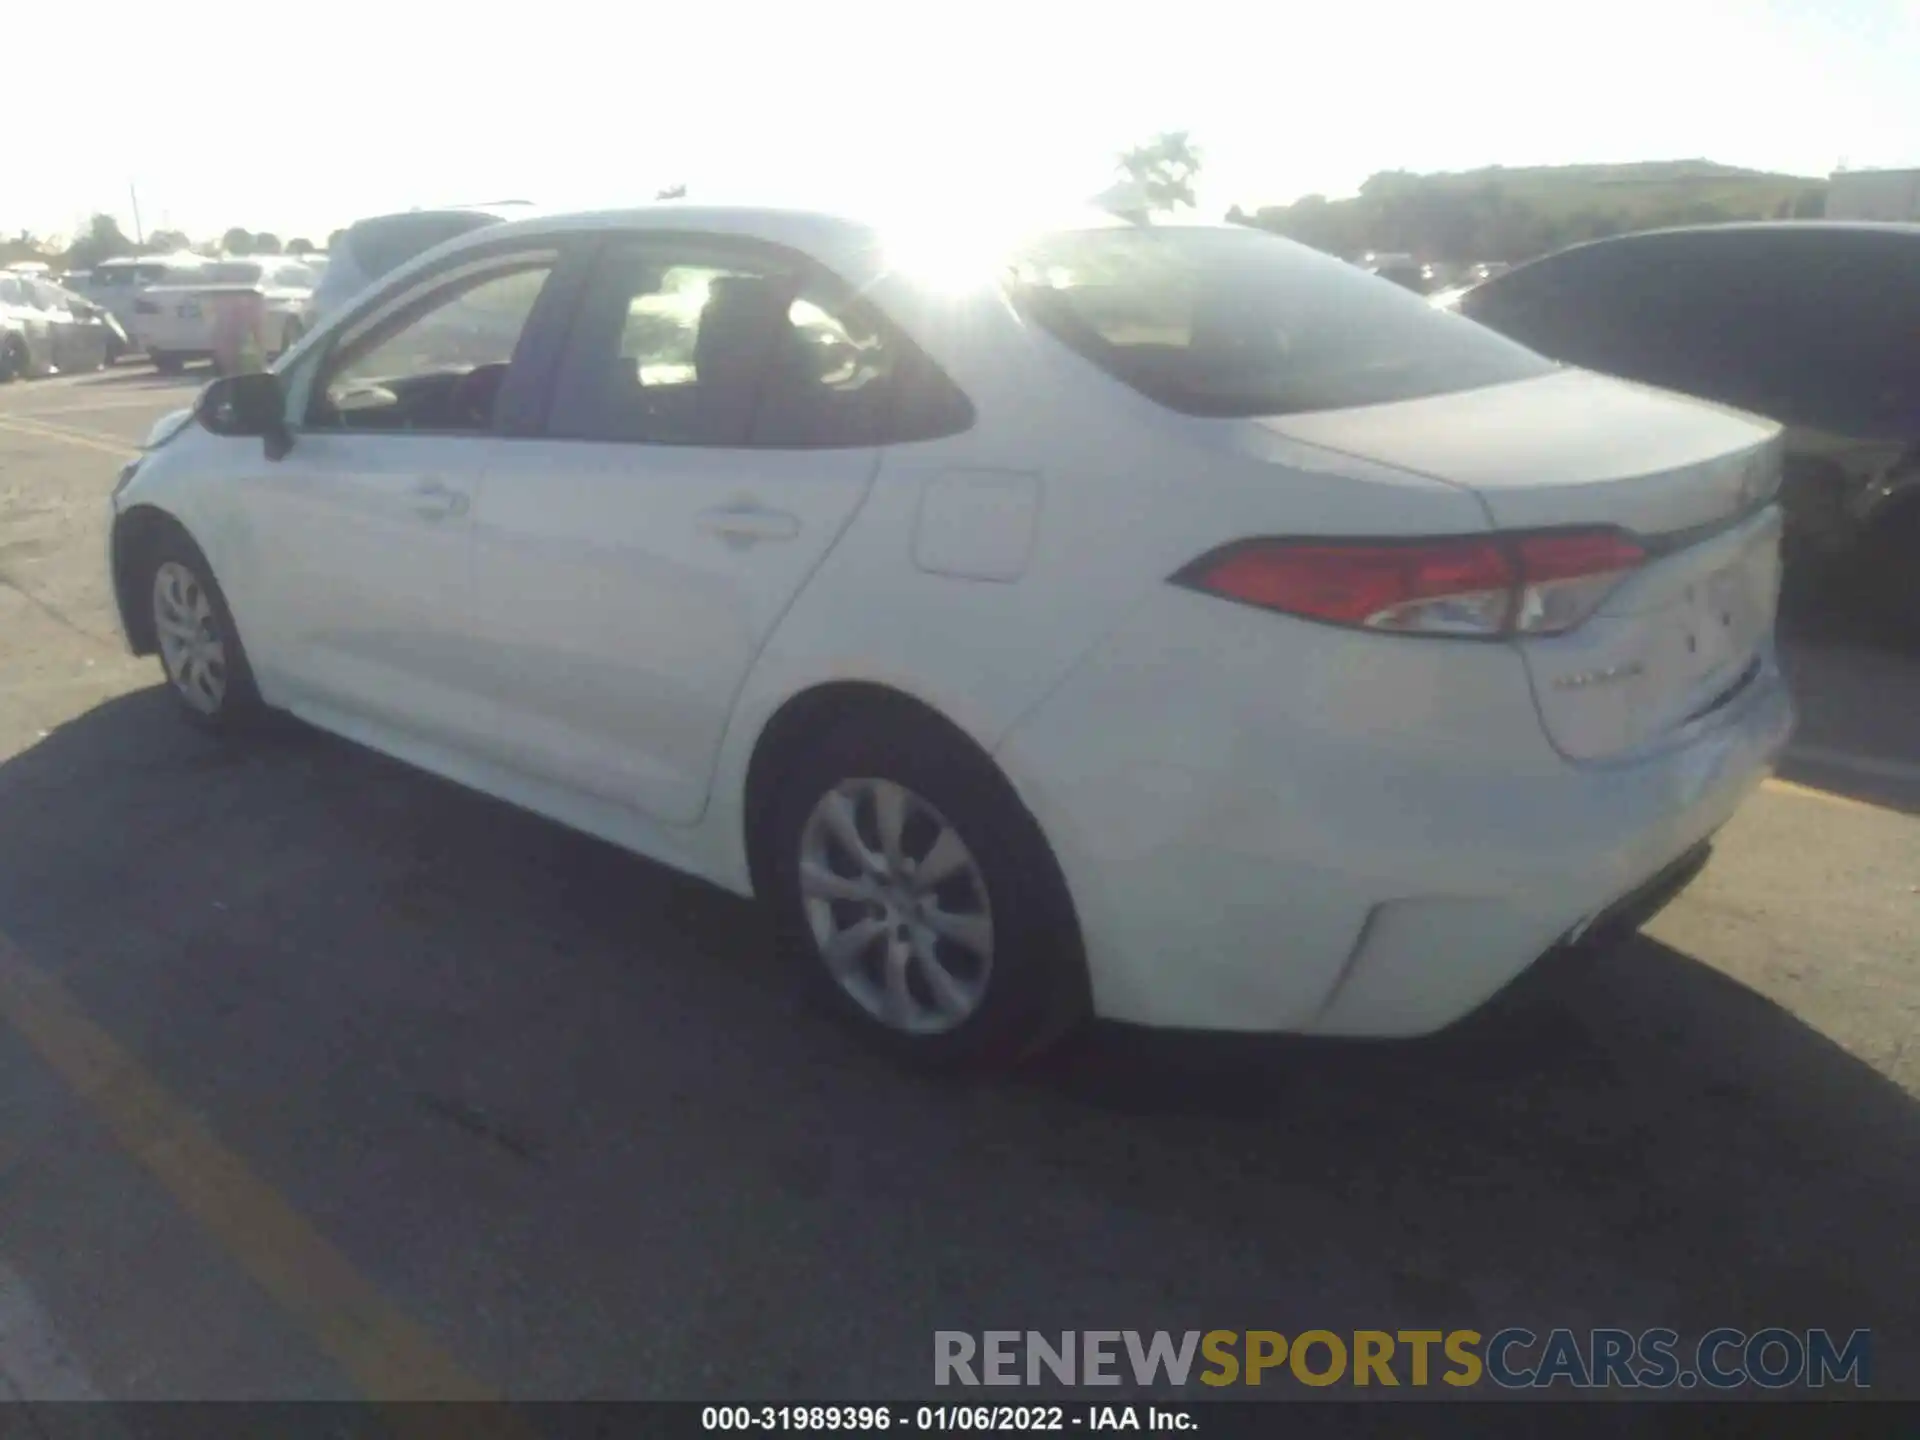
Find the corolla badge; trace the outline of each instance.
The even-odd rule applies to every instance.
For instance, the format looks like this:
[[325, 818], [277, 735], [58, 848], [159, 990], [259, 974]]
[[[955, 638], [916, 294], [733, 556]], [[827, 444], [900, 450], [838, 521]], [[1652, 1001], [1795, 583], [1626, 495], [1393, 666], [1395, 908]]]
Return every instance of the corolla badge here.
[[1645, 671], [1642, 662], [1635, 661], [1605, 668], [1576, 672], [1558, 677], [1552, 682], [1555, 690], [1577, 690], [1604, 684], [1614, 683], [1639, 676]]

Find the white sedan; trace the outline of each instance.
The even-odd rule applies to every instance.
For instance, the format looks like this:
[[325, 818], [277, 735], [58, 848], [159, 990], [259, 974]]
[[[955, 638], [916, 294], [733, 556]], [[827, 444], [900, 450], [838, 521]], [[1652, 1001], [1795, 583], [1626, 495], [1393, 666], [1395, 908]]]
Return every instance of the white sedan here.
[[1431, 1032], [1476, 1008], [1554, 946], [1634, 923], [1697, 869], [1704, 845], [1770, 768], [1793, 720], [1773, 651], [1780, 458], [1776, 427], [1746, 415], [1565, 368], [1338, 261], [1253, 229], [1086, 220], [976, 253], [824, 215], [677, 206], [504, 223], [437, 247], [332, 316], [268, 374], [225, 378], [161, 428], [113, 494], [112, 572], [129, 643], [160, 658], [184, 714], [222, 732], [273, 708], [767, 903], [818, 992], [882, 1043], [921, 1060], [985, 1062], [1027, 1053], [1089, 1014], [1160, 1026], [1392, 1036]]

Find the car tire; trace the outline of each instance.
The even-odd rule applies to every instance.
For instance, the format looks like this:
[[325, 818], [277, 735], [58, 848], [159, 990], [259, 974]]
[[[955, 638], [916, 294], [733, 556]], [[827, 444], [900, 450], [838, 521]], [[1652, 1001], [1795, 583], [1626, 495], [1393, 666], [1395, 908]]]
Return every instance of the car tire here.
[[202, 551], [181, 531], [169, 528], [154, 541], [147, 555], [145, 595], [154, 629], [154, 640], [169, 691], [183, 714], [194, 726], [212, 733], [232, 733], [253, 724], [264, 710], [240, 636], [225, 598]]
[[156, 371], [161, 374], [168, 375], [180, 374], [184, 369], [185, 365], [184, 357], [162, 350], [149, 351], [149, 357]]
[[[783, 949], [802, 969], [816, 998], [892, 1056], [919, 1067], [988, 1070], [1008, 1067], [1060, 1038], [1084, 1016], [1089, 1005], [1079, 935], [1064, 882], [1038, 825], [989, 758], [929, 716], [884, 709], [849, 717], [832, 727], [785, 768], [756, 847], [756, 870], [778, 926]], [[885, 814], [896, 816], [893, 846], [887, 845]]]
[[30, 368], [30, 359], [24, 341], [17, 335], [7, 335], [0, 343], [0, 384], [26, 377]]

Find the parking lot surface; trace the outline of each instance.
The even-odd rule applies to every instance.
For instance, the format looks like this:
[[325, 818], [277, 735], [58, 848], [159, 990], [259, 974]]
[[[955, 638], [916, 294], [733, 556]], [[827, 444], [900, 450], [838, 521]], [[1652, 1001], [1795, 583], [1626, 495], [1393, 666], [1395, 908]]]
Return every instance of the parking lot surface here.
[[0, 389], [0, 1383], [27, 1397], [908, 1397], [930, 1389], [934, 1329], [1479, 1328], [1872, 1328], [1876, 1394], [1920, 1396], [1920, 1107], [1920, 658], [1865, 644], [1831, 621], [1797, 622], [1785, 644], [1804, 720], [1788, 763], [1731, 824], [1705, 876], [1639, 940], [1594, 964], [1551, 970], [1525, 1012], [1417, 1044], [1216, 1043], [1097, 1030], [1018, 1078], [980, 1084], [912, 1078], [869, 1056], [801, 1004], [751, 907], [592, 841], [293, 725], [237, 748], [202, 739], [173, 716], [155, 663], [124, 654], [104, 572], [106, 500], [115, 473], [155, 418], [195, 389], [132, 368]]

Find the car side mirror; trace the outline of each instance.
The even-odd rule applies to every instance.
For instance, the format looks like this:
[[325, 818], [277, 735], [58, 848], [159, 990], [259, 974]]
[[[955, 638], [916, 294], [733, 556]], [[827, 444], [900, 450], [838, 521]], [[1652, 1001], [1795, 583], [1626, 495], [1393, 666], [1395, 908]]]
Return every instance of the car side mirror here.
[[262, 438], [269, 460], [281, 459], [292, 447], [292, 435], [285, 419], [285, 394], [276, 375], [260, 372], [231, 375], [217, 379], [204, 388], [195, 407], [195, 417], [206, 430], [221, 436]]

